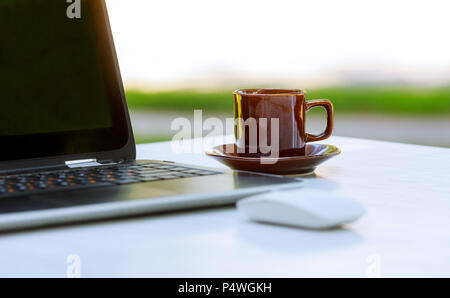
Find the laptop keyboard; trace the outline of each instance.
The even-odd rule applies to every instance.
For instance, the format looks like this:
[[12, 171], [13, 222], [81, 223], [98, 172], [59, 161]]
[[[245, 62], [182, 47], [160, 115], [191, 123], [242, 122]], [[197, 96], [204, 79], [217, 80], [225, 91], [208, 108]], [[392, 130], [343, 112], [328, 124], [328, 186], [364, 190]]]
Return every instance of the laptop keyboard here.
[[157, 181], [220, 174], [220, 172], [191, 168], [182, 166], [157, 163], [146, 162], [135, 164], [125, 164], [110, 166], [104, 166], [53, 171], [5, 176], [0, 176], [0, 197], [5, 195], [18, 194], [24, 195], [31, 193], [50, 191], [56, 190], [77, 189], [92, 187], [98, 187]]

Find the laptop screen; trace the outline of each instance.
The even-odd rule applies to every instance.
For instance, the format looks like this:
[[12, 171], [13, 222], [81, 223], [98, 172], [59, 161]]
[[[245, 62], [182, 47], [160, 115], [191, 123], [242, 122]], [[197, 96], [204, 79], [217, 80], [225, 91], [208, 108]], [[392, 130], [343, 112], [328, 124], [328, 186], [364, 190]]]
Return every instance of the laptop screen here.
[[2, 146], [0, 160], [6, 160], [103, 151], [116, 149], [123, 145], [127, 138], [126, 120], [120, 79], [116, 65], [113, 46], [109, 34], [109, 26], [102, 0], [86, 0], [69, 2], [65, 0], [0, 0], [0, 138]]

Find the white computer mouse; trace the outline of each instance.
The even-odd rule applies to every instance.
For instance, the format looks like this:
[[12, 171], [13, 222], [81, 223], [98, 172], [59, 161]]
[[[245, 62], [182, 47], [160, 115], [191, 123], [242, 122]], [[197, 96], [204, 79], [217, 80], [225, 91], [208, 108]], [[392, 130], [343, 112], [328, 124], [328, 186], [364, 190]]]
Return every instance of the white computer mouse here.
[[337, 227], [356, 220], [364, 214], [365, 210], [361, 204], [330, 191], [324, 191], [312, 189], [295, 189], [284, 191], [275, 191], [249, 197], [238, 201], [237, 206], [238, 210], [246, 215], [249, 219], [254, 221], [278, 224], [287, 225], [311, 229], [327, 229]]

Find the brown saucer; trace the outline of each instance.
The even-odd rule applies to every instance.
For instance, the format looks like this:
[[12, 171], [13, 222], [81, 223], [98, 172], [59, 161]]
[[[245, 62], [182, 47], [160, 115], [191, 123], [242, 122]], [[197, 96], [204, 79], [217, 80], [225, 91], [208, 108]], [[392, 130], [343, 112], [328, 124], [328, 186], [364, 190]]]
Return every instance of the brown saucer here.
[[[277, 162], [273, 164], [265, 164], [261, 163], [261, 158], [257, 157], [244, 157], [238, 155], [236, 145], [223, 145], [217, 146], [207, 151], [206, 154], [231, 168], [231, 169], [238, 170], [276, 174], [305, 174], [314, 172], [317, 166], [329, 159], [341, 153], [340, 149], [331, 145], [310, 143], [306, 145], [306, 156], [300, 156], [282, 157], [278, 158]], [[234, 153], [226, 153], [225, 150], [226, 146], [234, 146]]]

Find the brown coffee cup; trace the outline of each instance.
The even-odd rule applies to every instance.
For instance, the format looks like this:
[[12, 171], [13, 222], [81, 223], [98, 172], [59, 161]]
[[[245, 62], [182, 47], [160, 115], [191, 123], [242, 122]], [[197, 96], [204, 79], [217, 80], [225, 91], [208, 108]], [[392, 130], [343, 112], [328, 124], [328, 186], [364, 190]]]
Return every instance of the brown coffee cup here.
[[[235, 129], [236, 145], [240, 155], [253, 157], [268, 155], [268, 149], [271, 145], [278, 144], [278, 150], [279, 157], [298, 156], [305, 155], [305, 147], [307, 142], [313, 142], [323, 140], [331, 136], [333, 129], [333, 119], [334, 113], [332, 104], [329, 100], [323, 99], [307, 101], [304, 90], [292, 89], [242, 89], [234, 91], [235, 111]], [[327, 112], [327, 122], [325, 131], [317, 135], [310, 134], [305, 131], [306, 112], [312, 108], [319, 106], [324, 107]]]

